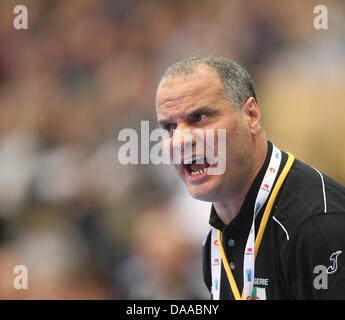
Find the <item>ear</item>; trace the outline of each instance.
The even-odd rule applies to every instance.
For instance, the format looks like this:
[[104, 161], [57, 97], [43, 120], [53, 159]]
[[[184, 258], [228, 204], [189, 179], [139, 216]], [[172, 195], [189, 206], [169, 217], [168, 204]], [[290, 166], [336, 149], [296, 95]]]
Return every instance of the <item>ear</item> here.
[[259, 107], [256, 102], [254, 97], [249, 97], [242, 107], [241, 110], [244, 118], [247, 123], [252, 134], [257, 134], [262, 131], [261, 124], [261, 116]]

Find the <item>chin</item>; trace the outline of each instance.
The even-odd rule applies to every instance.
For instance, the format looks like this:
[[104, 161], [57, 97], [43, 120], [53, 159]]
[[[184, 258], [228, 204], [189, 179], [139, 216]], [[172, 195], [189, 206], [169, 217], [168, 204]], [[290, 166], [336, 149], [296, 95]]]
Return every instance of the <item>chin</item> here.
[[203, 188], [193, 186], [188, 188], [190, 195], [195, 199], [202, 201], [208, 202], [212, 202], [216, 201], [216, 199], [215, 192], [210, 190], [204, 190], [206, 189], [200, 190]]

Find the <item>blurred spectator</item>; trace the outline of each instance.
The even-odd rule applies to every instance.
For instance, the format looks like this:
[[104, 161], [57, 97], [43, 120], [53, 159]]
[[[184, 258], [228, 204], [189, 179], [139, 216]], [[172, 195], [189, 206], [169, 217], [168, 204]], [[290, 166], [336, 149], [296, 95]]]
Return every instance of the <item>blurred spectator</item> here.
[[[135, 222], [130, 239], [129, 258], [123, 261], [116, 270], [115, 278], [120, 285], [127, 290], [125, 298], [134, 299], [182, 299], [188, 297], [194, 299], [202, 299], [208, 297], [205, 288], [199, 284], [198, 291], [195, 285], [196, 275], [201, 276], [201, 261], [197, 259], [198, 253], [188, 240], [188, 230], [184, 230], [177, 221], [174, 214], [168, 206], [159, 205], [141, 213]], [[194, 227], [190, 224], [189, 229]], [[201, 243], [198, 249], [201, 250]]]

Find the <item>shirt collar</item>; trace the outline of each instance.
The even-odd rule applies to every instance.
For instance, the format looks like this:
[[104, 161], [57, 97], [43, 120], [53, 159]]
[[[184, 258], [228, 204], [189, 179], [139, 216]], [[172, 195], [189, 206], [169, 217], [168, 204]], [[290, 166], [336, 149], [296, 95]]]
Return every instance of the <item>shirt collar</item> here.
[[[268, 140], [268, 149], [266, 157], [264, 163], [252, 184], [250, 188], [239, 212], [236, 217], [232, 220], [230, 224], [226, 226], [221, 220], [217, 214], [217, 213], [212, 203], [210, 216], [209, 220], [209, 224], [217, 229], [226, 231], [226, 229], [230, 228], [235, 228], [238, 230], [247, 230], [249, 225], [252, 220], [252, 216], [255, 204], [256, 197], [263, 179], [266, 171], [268, 167], [273, 147], [272, 143]], [[258, 216], [262, 213], [263, 207], [259, 212]]]

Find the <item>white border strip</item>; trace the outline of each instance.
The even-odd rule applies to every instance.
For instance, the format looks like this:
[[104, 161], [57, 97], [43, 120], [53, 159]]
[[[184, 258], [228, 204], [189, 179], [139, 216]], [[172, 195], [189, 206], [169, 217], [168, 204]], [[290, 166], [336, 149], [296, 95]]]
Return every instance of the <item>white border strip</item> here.
[[322, 186], [323, 193], [324, 205], [324, 213], [327, 213], [327, 204], [326, 199], [325, 186], [323, 176], [316, 168], [312, 168], [316, 171], [317, 171], [321, 178]]
[[289, 240], [289, 235], [287, 231], [283, 225], [277, 220], [275, 216], [273, 216], [273, 220], [277, 222], [279, 224], [286, 234], [287, 240]]

